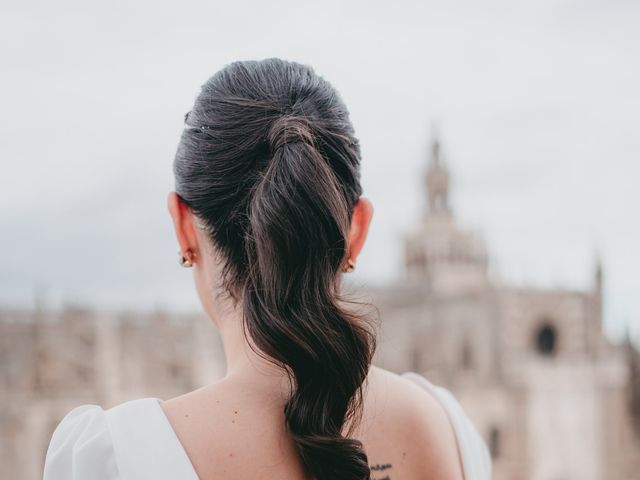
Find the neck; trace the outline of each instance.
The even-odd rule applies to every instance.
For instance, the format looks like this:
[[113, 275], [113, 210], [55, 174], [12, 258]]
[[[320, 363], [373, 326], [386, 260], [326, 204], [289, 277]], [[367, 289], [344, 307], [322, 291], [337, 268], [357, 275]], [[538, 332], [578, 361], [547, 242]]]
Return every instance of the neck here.
[[280, 384], [287, 376], [284, 370], [261, 356], [252, 349], [242, 330], [242, 309], [238, 307], [232, 311], [228, 310], [218, 318], [217, 324], [222, 340], [226, 361], [226, 371], [225, 380], [234, 379], [246, 380], [257, 383], [271, 384], [275, 383]]

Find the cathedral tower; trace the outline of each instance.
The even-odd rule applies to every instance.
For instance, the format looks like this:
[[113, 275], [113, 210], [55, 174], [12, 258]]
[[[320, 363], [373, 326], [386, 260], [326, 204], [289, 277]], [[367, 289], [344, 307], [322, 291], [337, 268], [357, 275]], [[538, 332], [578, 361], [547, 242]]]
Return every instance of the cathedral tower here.
[[483, 239], [474, 232], [460, 229], [455, 222], [450, 202], [450, 172], [443, 158], [440, 140], [434, 135], [424, 178], [426, 201], [421, 224], [412, 232], [405, 236], [405, 263], [408, 278], [427, 283], [429, 289], [436, 293], [461, 292], [485, 288], [487, 284], [486, 272], [487, 266], [487, 253]]

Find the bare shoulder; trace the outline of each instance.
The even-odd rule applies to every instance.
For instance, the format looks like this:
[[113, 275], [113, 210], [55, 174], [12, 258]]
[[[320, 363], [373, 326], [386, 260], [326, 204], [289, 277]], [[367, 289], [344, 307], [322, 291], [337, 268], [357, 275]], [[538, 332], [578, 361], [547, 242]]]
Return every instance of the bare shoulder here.
[[272, 478], [291, 479], [302, 478], [302, 467], [298, 459], [294, 444], [286, 430], [283, 409], [283, 401], [276, 395], [269, 395], [254, 385], [222, 381], [161, 403], [162, 407], [200, 479], [222, 478], [231, 480], [247, 478]]
[[[163, 402], [162, 406], [200, 478], [218, 478], [223, 471], [226, 479], [257, 478], [295, 479], [304, 477], [295, 446], [286, 429], [283, 409], [286, 399], [280, 395], [270, 396], [267, 390], [251, 384], [238, 384], [223, 382]], [[428, 391], [407, 378], [376, 366], [372, 366], [364, 386], [363, 416], [353, 436], [362, 441], [372, 472], [372, 479], [398, 478], [428, 480], [463, 480], [463, 475], [455, 435], [446, 412], [437, 399]]]
[[[429, 391], [405, 377], [376, 366], [372, 366], [369, 377], [370, 403], [367, 407], [371, 425], [378, 425], [370, 431], [380, 428], [388, 446], [390, 436], [396, 439], [395, 445], [402, 446], [400, 456], [395, 456], [407, 478], [462, 480], [463, 476], [461, 462], [455, 434], [447, 413], [441, 403]], [[371, 451], [383, 456], [378, 443], [382, 438], [372, 437]]]

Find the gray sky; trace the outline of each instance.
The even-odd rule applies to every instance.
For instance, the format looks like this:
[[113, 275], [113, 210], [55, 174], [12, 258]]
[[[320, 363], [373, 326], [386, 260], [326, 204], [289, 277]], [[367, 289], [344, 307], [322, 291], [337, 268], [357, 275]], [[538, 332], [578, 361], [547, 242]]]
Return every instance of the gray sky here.
[[45, 304], [56, 307], [68, 301], [126, 308], [199, 308], [189, 270], [180, 268], [165, 196], [173, 187], [171, 165], [185, 114], [206, 78], [230, 61], [277, 56], [310, 64], [340, 91], [348, 107], [363, 150], [363, 187], [375, 210], [369, 239], [353, 276], [360, 282], [376, 284], [391, 281], [402, 273], [401, 236], [417, 222], [423, 205], [422, 174], [426, 162], [432, 121], [436, 121], [453, 179], [453, 205], [461, 224], [481, 230], [488, 242], [494, 269], [508, 284], [591, 289], [596, 251], [600, 253], [605, 267], [607, 329], [617, 335], [626, 323], [640, 335], [639, 266], [637, 248], [640, 243], [640, 137], [637, 132], [640, 116], [640, 3], [628, 1], [447, 2], [443, 1], [397, 1], [163, 2], [146, 0], [134, 2], [3, 2], [0, 11], [1, 189], [0, 304], [31, 306], [36, 288]]

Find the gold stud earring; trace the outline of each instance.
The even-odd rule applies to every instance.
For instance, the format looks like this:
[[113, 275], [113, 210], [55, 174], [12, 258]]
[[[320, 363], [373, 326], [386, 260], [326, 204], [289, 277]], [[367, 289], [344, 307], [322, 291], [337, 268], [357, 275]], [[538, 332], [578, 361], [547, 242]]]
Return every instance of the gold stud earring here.
[[344, 268], [343, 267], [343, 272], [347, 272], [348, 273], [354, 271], [355, 267], [355, 263], [350, 257], [348, 260], [347, 258], [348, 265], [349, 263], [348, 267]]
[[193, 266], [193, 260], [196, 254], [189, 249], [183, 255], [181, 251], [178, 251], [179, 259], [179, 264], [183, 267], [188, 268]]

